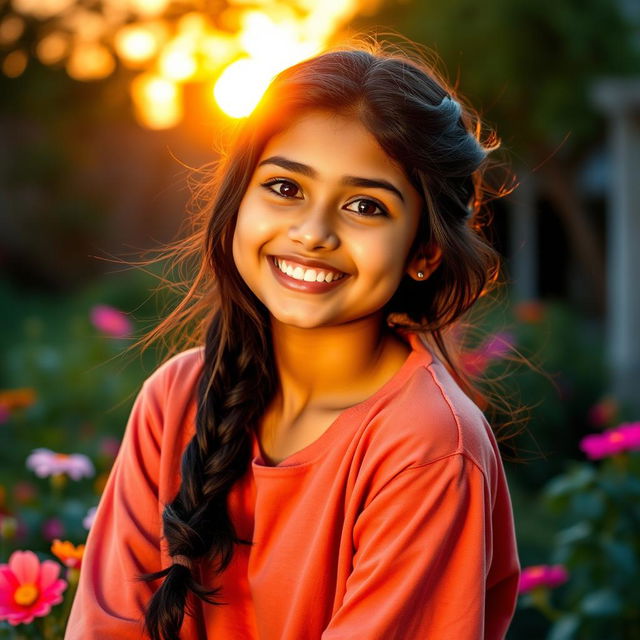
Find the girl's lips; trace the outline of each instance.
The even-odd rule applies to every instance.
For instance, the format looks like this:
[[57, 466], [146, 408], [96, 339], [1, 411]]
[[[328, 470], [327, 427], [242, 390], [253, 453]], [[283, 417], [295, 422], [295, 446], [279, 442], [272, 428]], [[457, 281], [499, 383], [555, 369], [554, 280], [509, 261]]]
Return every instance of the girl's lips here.
[[281, 284], [290, 289], [297, 291], [313, 293], [323, 293], [341, 285], [350, 275], [345, 275], [338, 279], [331, 282], [304, 281], [293, 278], [280, 270], [276, 265], [273, 257], [269, 256], [267, 260], [276, 278]]

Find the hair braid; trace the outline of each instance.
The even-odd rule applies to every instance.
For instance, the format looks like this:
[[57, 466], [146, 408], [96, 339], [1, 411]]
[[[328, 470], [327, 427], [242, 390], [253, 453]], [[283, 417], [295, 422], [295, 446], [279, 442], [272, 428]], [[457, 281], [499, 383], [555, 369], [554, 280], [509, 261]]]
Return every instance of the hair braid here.
[[[168, 544], [169, 555], [186, 557], [194, 563], [205, 557], [212, 562], [216, 573], [222, 573], [232, 560], [234, 544], [252, 545], [252, 541], [238, 538], [227, 510], [227, 496], [233, 485], [245, 472], [251, 458], [251, 423], [261, 415], [271, 395], [271, 385], [265, 383], [266, 363], [270, 361], [269, 354], [261, 353], [269, 344], [246, 317], [233, 318], [234, 331], [228, 331], [221, 313], [216, 313], [208, 327], [203, 367], [198, 384], [198, 410], [196, 416], [196, 432], [184, 451], [181, 465], [182, 481], [176, 497], [165, 506], [163, 513], [163, 532]], [[193, 612], [188, 606], [189, 591], [208, 604], [226, 604], [212, 599], [220, 594], [221, 587], [207, 589], [194, 578], [191, 568], [177, 562], [160, 572], [138, 576], [142, 580], [165, 579], [150, 600], [145, 617], [145, 626], [152, 640], [178, 640], [186, 609], [191, 616]]]

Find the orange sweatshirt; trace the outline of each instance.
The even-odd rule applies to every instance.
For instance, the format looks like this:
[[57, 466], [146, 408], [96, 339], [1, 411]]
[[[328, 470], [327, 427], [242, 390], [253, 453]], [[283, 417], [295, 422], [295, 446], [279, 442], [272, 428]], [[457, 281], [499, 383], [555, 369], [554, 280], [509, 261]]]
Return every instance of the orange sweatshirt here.
[[[256, 436], [253, 440], [253, 455], [245, 475], [233, 486], [227, 501], [238, 537], [255, 541], [253, 546], [237, 545], [231, 565], [217, 580], [205, 566], [198, 569], [198, 576], [209, 586], [222, 585], [220, 607], [196, 602], [194, 618], [186, 614], [180, 637], [185, 640], [502, 640], [514, 613], [520, 571], [508, 485], [494, 436], [480, 409], [467, 397], [416, 334], [410, 333], [411, 354], [395, 375], [368, 399], [343, 411], [319, 439], [272, 467], [265, 462]], [[195, 386], [202, 362], [201, 347], [178, 354], [160, 367], [145, 381], [132, 409], [122, 443], [88, 535], [79, 584], [64, 640], [125, 640], [141, 638], [143, 609], [158, 584], [134, 581], [136, 574], [160, 570], [170, 563], [161, 534], [161, 512], [178, 490], [181, 454], [194, 432]]]

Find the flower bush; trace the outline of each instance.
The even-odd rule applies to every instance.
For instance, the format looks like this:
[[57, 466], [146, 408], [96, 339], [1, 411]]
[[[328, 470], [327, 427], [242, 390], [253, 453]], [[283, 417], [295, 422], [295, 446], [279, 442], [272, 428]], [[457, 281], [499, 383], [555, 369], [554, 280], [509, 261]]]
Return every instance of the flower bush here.
[[[86, 535], [92, 524], [99, 498], [119, 448], [121, 435], [136, 392], [145, 375], [141, 366], [123, 374], [123, 361], [114, 362], [132, 328], [129, 320], [112, 308], [85, 305], [84, 313], [65, 325], [46, 324], [34, 316], [23, 321], [24, 337], [3, 348], [0, 363], [0, 637], [40, 640], [61, 640], [78, 583]], [[147, 370], [155, 366], [155, 359], [150, 359]]]
[[[568, 462], [566, 471], [552, 479], [545, 487], [541, 498], [545, 508], [558, 517], [561, 528], [552, 541], [551, 559], [555, 566], [534, 566], [523, 569], [520, 606], [536, 608], [553, 623], [546, 640], [600, 640], [604, 638], [631, 640], [640, 637], [640, 586], [637, 579], [640, 555], [640, 422], [627, 422], [598, 434], [588, 434], [578, 444], [589, 460]], [[551, 590], [561, 586], [556, 592], [552, 597]]]

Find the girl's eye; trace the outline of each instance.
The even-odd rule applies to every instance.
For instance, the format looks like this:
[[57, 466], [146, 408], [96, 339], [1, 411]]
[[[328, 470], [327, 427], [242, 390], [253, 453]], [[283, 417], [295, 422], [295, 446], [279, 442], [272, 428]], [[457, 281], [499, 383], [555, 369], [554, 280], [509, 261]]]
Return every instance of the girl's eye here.
[[[273, 179], [261, 184], [261, 186], [281, 197], [288, 199], [292, 198], [297, 199], [295, 193], [301, 189], [297, 184], [289, 180], [281, 179]], [[347, 209], [350, 211], [364, 217], [389, 216], [388, 211], [380, 204], [372, 199], [360, 198], [349, 203], [349, 207], [355, 203], [365, 203], [358, 205], [357, 210], [351, 209]], [[282, 185], [282, 187], [272, 188], [275, 185]], [[374, 212], [378, 209], [379, 213]]]
[[[278, 195], [285, 198], [295, 197], [295, 191], [299, 190], [298, 185], [288, 180], [278, 179], [274, 179], [263, 183], [261, 185], [269, 191]], [[285, 191], [281, 191], [280, 188], [276, 189], [272, 189], [271, 187], [276, 184], [285, 185]], [[293, 195], [291, 192], [294, 191]]]
[[[359, 215], [367, 217], [383, 216], [388, 217], [388, 213], [384, 207], [375, 201], [368, 199], [361, 198], [349, 203], [351, 205], [355, 203], [365, 203], [364, 206], [362, 204], [357, 207], [358, 211], [354, 211]], [[380, 213], [375, 213], [376, 208], [380, 210]], [[353, 211], [353, 208], [348, 210]], [[372, 213], [371, 209], [375, 210]], [[369, 211], [366, 211], [367, 207]]]

